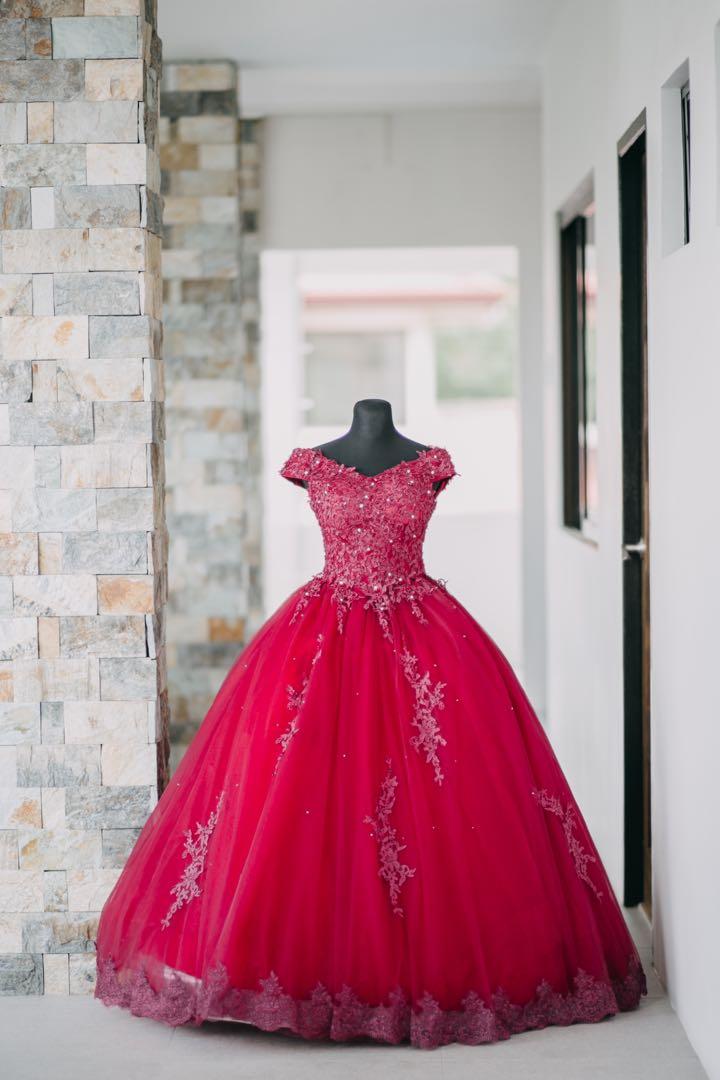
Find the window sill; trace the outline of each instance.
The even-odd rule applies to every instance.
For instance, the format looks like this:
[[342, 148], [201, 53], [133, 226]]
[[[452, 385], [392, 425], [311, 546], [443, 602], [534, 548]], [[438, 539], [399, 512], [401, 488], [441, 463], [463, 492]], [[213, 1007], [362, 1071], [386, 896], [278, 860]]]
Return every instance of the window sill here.
[[599, 549], [599, 540], [597, 535], [594, 531], [590, 531], [589, 527], [576, 527], [563, 524], [563, 528], [564, 532], [594, 549]]

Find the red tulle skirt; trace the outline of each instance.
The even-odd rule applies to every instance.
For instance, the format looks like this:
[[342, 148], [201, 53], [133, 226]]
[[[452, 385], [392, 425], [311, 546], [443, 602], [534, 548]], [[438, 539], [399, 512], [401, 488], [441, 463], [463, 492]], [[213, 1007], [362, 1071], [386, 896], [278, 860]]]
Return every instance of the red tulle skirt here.
[[185, 757], [148, 821], [103, 911], [98, 936], [98, 998], [170, 1024], [199, 1023], [206, 1019], [238, 1019], [265, 1029], [288, 1029], [304, 1037], [343, 1040], [360, 1036], [432, 1047], [449, 1042], [483, 1043], [542, 1026], [596, 1020], [637, 1006], [646, 983], [640, 960], [591, 837], [542, 727], [504, 656], [461, 604], [440, 586], [422, 598], [424, 621], [404, 603], [390, 611], [384, 633], [373, 610], [355, 602], [340, 627], [330, 590], [323, 586], [307, 598], [299, 588], [268, 620], [238, 658]]

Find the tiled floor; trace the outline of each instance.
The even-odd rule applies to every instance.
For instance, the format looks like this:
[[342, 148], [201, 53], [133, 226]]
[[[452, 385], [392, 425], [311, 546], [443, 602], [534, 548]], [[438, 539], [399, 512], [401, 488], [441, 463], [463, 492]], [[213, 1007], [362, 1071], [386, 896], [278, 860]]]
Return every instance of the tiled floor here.
[[650, 967], [646, 931], [632, 923], [649, 977], [649, 994], [637, 1012], [618, 1015], [602, 1023], [524, 1033], [500, 1044], [477, 1047], [450, 1046], [431, 1052], [372, 1044], [341, 1045], [309, 1043], [235, 1024], [211, 1024], [198, 1029], [169, 1029], [148, 1020], [138, 1019], [87, 998], [0, 998], [0, 1074], [4, 1080], [223, 1080], [401, 1080], [416, 1080], [593, 1080], [703, 1080], [706, 1076]]

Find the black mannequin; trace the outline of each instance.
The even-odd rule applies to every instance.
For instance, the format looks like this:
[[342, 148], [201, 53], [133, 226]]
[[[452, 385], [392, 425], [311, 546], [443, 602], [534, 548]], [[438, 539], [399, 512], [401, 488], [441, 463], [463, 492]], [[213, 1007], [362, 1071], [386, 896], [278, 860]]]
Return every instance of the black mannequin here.
[[[354, 405], [351, 427], [343, 436], [314, 448], [321, 451], [325, 456], [344, 465], [352, 467], [364, 475], [374, 476], [404, 461], [416, 460], [419, 452], [430, 448], [400, 434], [394, 426], [391, 403], [381, 399], [363, 399]], [[439, 480], [434, 486], [441, 486]]]

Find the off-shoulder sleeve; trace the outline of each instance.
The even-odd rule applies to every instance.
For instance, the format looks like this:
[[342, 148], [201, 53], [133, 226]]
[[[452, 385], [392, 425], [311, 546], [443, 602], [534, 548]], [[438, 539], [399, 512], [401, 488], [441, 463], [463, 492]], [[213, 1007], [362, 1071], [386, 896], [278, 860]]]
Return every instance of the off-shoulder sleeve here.
[[315, 456], [310, 448], [294, 448], [279, 471], [279, 475], [289, 480], [298, 486], [305, 486], [314, 464]]
[[449, 453], [445, 448], [437, 447], [431, 450], [427, 457], [428, 476], [432, 483], [440, 482], [436, 490], [438, 493], [445, 488], [453, 476], [458, 475], [451, 457]]

